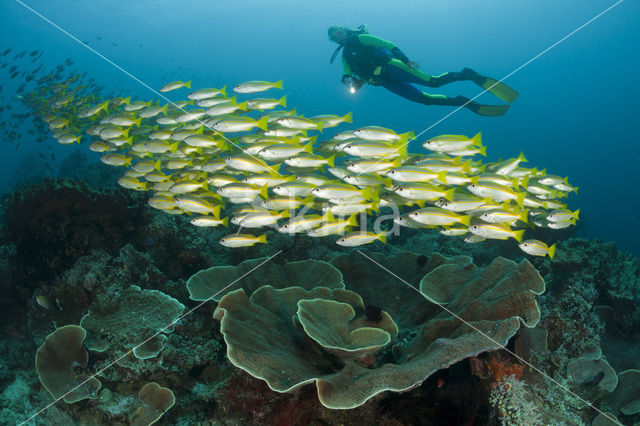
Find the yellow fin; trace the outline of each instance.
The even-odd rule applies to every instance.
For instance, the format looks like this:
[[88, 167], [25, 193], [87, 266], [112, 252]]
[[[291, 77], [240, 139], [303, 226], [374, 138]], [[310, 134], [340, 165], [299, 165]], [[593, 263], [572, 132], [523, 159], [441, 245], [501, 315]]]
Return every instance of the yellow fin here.
[[376, 236], [382, 243], [386, 244], [386, 240], [387, 234], [386, 236], [386, 231], [384, 231], [382, 232], [376, 235]]
[[516, 239], [517, 242], [521, 242], [524, 234], [525, 230], [516, 230], [518, 231], [514, 231], [514, 233], [513, 238]]
[[481, 132], [479, 132], [472, 138], [473, 142], [473, 145], [475, 145], [479, 147], [482, 147], [482, 137]]
[[266, 244], [267, 242], [267, 236], [266, 232], [265, 234], [260, 235], [256, 240], [257, 243], [262, 243]]
[[334, 154], [326, 159], [327, 163], [326, 163], [329, 167], [333, 168], [334, 167], [335, 159], [336, 155]]
[[260, 188], [259, 194], [264, 200], [268, 199], [268, 183], [266, 184]]
[[256, 123], [257, 127], [258, 127], [263, 130], [268, 130], [268, 117], [263, 117], [263, 118], [258, 120]]
[[553, 258], [555, 254], [556, 245], [554, 244], [549, 247], [548, 253], [547, 253], [550, 259], [554, 259]]
[[282, 89], [284, 87], [282, 86], [283, 80], [280, 80], [278, 81], [274, 83], [273, 82], [273, 87], [278, 89]]
[[347, 123], [351, 123], [353, 122], [352, 113], [353, 112], [349, 112], [342, 117], [342, 121]]

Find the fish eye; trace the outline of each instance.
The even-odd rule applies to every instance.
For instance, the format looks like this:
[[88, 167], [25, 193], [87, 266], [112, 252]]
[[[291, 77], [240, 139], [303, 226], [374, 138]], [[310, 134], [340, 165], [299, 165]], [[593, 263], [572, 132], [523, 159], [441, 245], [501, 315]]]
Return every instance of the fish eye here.
[[523, 243], [524, 248], [525, 247], [528, 247], [528, 243]]
[[470, 186], [471, 188], [475, 188], [477, 186], [475, 184], [471, 184]]
[[478, 229], [478, 226], [477, 225], [473, 225], [472, 228], [474, 229]]

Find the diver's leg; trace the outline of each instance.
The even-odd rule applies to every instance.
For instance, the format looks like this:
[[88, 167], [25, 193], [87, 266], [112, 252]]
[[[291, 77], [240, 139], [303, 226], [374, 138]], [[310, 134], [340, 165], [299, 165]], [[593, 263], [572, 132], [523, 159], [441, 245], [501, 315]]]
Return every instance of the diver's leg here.
[[465, 68], [459, 72], [449, 72], [436, 76], [432, 76], [429, 82], [429, 87], [438, 87], [456, 81], [472, 81], [484, 89], [505, 101], [511, 103], [519, 96], [518, 92], [507, 85], [494, 79], [484, 76], [469, 68]]
[[465, 97], [459, 96], [451, 98], [444, 95], [434, 94], [430, 94], [421, 91], [407, 82], [401, 81], [393, 81], [385, 80], [379, 83], [388, 90], [411, 101], [427, 105], [460, 106], [464, 106], [475, 113], [480, 115], [489, 116], [497, 116], [504, 115], [507, 111], [510, 105], [485, 105], [476, 103]]
[[385, 72], [384, 77], [386, 80], [399, 81], [403, 81], [426, 86], [430, 86], [430, 79], [433, 77], [415, 68], [411, 68], [399, 60], [393, 59], [385, 65]]
[[464, 104], [468, 99], [460, 96], [455, 98], [450, 98], [444, 95], [434, 94], [429, 94], [421, 91], [412, 85], [405, 81], [384, 80], [379, 84], [388, 90], [411, 101], [427, 105], [442, 105], [459, 106]]

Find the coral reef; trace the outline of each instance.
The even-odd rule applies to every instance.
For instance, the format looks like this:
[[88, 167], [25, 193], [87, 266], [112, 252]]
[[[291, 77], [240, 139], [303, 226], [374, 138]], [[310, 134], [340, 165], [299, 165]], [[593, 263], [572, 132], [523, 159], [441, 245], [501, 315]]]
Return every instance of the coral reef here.
[[159, 420], [175, 403], [175, 397], [173, 393], [170, 389], [161, 386], [154, 382], [151, 382], [144, 385], [139, 392], [138, 396], [142, 402], [142, 405], [134, 414], [130, 422], [131, 426], [147, 426], [152, 424]]
[[495, 409], [495, 415], [501, 425], [505, 426], [528, 425], [543, 425], [542, 416], [537, 407], [532, 401], [532, 396], [525, 383], [517, 379], [513, 374], [502, 379], [491, 392], [489, 401]]
[[187, 289], [192, 300], [201, 301], [210, 299], [218, 301], [229, 291], [227, 287], [233, 284], [234, 289], [240, 287], [249, 295], [263, 285], [270, 285], [276, 288], [285, 288], [291, 286], [297, 286], [308, 289], [318, 286], [330, 288], [344, 288], [341, 272], [329, 263], [322, 261], [310, 259], [279, 264], [275, 262], [267, 262], [268, 257], [246, 260], [236, 266], [218, 266], [202, 270], [191, 276], [187, 282]]
[[[101, 294], [92, 302], [87, 313], [80, 322], [80, 326], [89, 332], [89, 338], [85, 345], [90, 350], [102, 352], [113, 346], [120, 346], [126, 352], [133, 347], [133, 355], [139, 359], [147, 359], [155, 357], [164, 348], [163, 344], [167, 336], [158, 332], [168, 333], [167, 328], [173, 324], [183, 312], [186, 307], [175, 299], [157, 290], [142, 290], [139, 286], [132, 285], [120, 291], [108, 291]], [[146, 342], [141, 346], [137, 346], [142, 342]]]
[[[381, 368], [400, 371], [405, 363], [419, 362], [420, 340], [429, 334], [418, 329], [437, 318], [452, 338], [436, 340], [448, 348], [465, 338], [464, 329], [453, 327], [457, 323], [429, 299], [456, 313], [464, 303], [464, 318], [489, 306], [482, 316], [506, 307], [520, 310], [528, 325], [535, 324], [537, 310], [516, 297], [501, 303], [500, 294], [513, 286], [507, 281], [482, 296], [463, 290], [465, 273], [491, 264], [498, 255], [520, 262], [524, 256], [500, 240], [479, 246], [433, 232], [405, 230], [392, 244], [358, 252], [322, 240], [276, 234], [269, 245], [229, 251], [216, 243], [224, 231], [192, 227], [185, 218], [158, 214], [146, 208], [144, 198], [132, 192], [122, 197], [120, 189], [97, 191], [80, 183], [47, 183], [12, 194], [4, 204], [0, 253], [0, 288], [3, 292], [3, 337], [0, 341], [0, 424], [20, 423], [52, 401], [33, 368], [36, 351], [56, 329], [78, 324], [96, 305], [120, 300], [136, 285], [141, 295], [157, 290], [189, 308], [196, 306], [184, 281], [202, 269], [203, 283], [218, 282], [195, 299], [205, 298], [227, 285], [280, 248], [283, 252], [227, 289], [233, 292], [242, 287], [249, 301], [264, 283], [280, 289], [299, 285], [309, 291], [317, 285], [357, 293], [361, 302], [339, 302], [313, 312], [313, 296], [291, 304], [290, 316], [281, 332], [292, 333], [296, 349], [311, 350], [329, 375], [363, 372], [363, 378], [376, 376]], [[110, 366], [99, 375], [102, 386], [93, 399], [57, 403], [40, 414], [36, 422], [51, 424], [129, 424], [142, 402], [137, 395], [144, 384], [153, 381], [172, 389], [176, 403], [159, 421], [181, 424], [369, 424], [374, 417], [381, 424], [492, 424], [503, 421], [489, 398], [500, 390], [511, 408], [518, 405], [504, 384], [512, 381], [524, 382], [521, 394], [531, 403], [534, 417], [546, 424], [590, 424], [613, 424], [583, 403], [504, 350], [474, 351], [440, 359], [436, 371], [424, 380], [430, 369], [411, 381], [418, 386], [404, 393], [380, 392], [358, 407], [348, 410], [328, 409], [318, 400], [316, 387], [309, 385], [287, 393], [273, 392], [265, 381], [251, 377], [226, 361], [224, 336], [210, 317], [216, 305], [211, 301], [179, 321], [163, 342], [164, 349], [152, 359], [138, 359], [132, 354], [109, 366], [128, 349], [117, 340], [101, 353], [91, 342], [86, 368], [74, 370], [72, 374], [89, 374]], [[626, 370], [639, 370], [640, 339], [637, 334], [638, 296], [634, 291], [637, 260], [602, 242], [574, 239], [559, 243], [555, 260], [533, 258], [530, 262], [542, 272], [548, 290], [537, 298], [541, 316], [536, 328], [520, 327], [515, 345], [508, 344], [520, 357], [574, 392], [590, 400], [600, 410], [613, 412], [624, 425], [640, 422], [633, 397], [637, 392]], [[381, 340], [349, 347], [351, 331], [362, 329], [362, 321], [377, 321], [386, 315], [398, 326], [397, 334], [385, 327], [389, 343]], [[624, 385], [601, 397], [606, 379], [598, 369], [576, 380], [581, 359], [608, 361]], [[42, 213], [73, 214], [77, 220], [63, 219], [64, 233]], [[252, 345], [261, 341], [273, 322], [252, 333]], [[81, 236], [91, 234], [87, 245], [78, 245]], [[17, 212], [30, 220], [16, 225]], [[326, 320], [338, 311], [344, 321]], [[424, 296], [418, 292], [424, 276], [433, 273], [423, 284]], [[441, 283], [440, 274], [457, 279]], [[369, 257], [397, 276], [390, 274], [365, 257]], [[310, 323], [299, 318], [308, 310]], [[321, 297], [317, 307], [331, 300]], [[436, 250], [450, 257], [431, 255]]]
[[[319, 287], [309, 290], [296, 287], [277, 289], [267, 285], [259, 288], [249, 298], [242, 289], [230, 292], [221, 299], [214, 315], [220, 322], [227, 346], [227, 354], [231, 362], [256, 377], [264, 379], [274, 391], [287, 392], [315, 380], [321, 404], [331, 408], [351, 408], [359, 406], [375, 395], [386, 390], [405, 391], [418, 385], [434, 372], [467, 357], [504, 345], [519, 328], [521, 322], [534, 327], [540, 317], [534, 295], [544, 291], [544, 283], [533, 267], [526, 261], [519, 265], [505, 259], [497, 259], [485, 269], [478, 268], [467, 259], [450, 260], [436, 255], [422, 264], [432, 267], [421, 281], [420, 290], [424, 298], [405, 299], [402, 305], [392, 300], [389, 306], [381, 305], [395, 319], [395, 312], [416, 311], [413, 327], [403, 329], [403, 321], [397, 321], [401, 331], [396, 345], [387, 353], [378, 353], [370, 360], [340, 358], [344, 351], [331, 351], [332, 356], [319, 345], [313, 343], [314, 339], [290, 318], [300, 317], [300, 305], [306, 300], [320, 299], [348, 304], [362, 316], [367, 312], [358, 295], [352, 291]], [[447, 312], [426, 301], [437, 297], [447, 304]], [[385, 279], [366, 283], [370, 287], [387, 284]], [[374, 288], [385, 297], [393, 288]], [[418, 265], [418, 255], [404, 254], [404, 259], [413, 257], [413, 264]], [[354, 285], [344, 276], [348, 288]]]
[[85, 329], [74, 325], [67, 325], [56, 330], [47, 337], [44, 344], [36, 351], [35, 363], [39, 378], [46, 390], [55, 398], [62, 397], [66, 403], [73, 403], [86, 398], [96, 399], [98, 390], [102, 387], [100, 381], [85, 374], [78, 373], [78, 369], [86, 368], [88, 361], [88, 354], [82, 345], [86, 335]]

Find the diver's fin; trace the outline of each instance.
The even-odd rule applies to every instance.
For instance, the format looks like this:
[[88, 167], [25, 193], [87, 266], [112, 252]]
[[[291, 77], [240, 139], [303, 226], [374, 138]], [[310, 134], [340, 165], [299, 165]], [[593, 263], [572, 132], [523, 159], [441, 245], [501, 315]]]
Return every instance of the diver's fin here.
[[479, 84], [481, 87], [499, 98], [506, 102], [512, 103], [519, 95], [519, 93], [507, 85], [497, 80], [487, 77], [483, 77], [484, 81]]
[[505, 115], [511, 105], [488, 105], [480, 104], [475, 102], [471, 102], [466, 105], [468, 109], [477, 114], [485, 116], [500, 116]]

